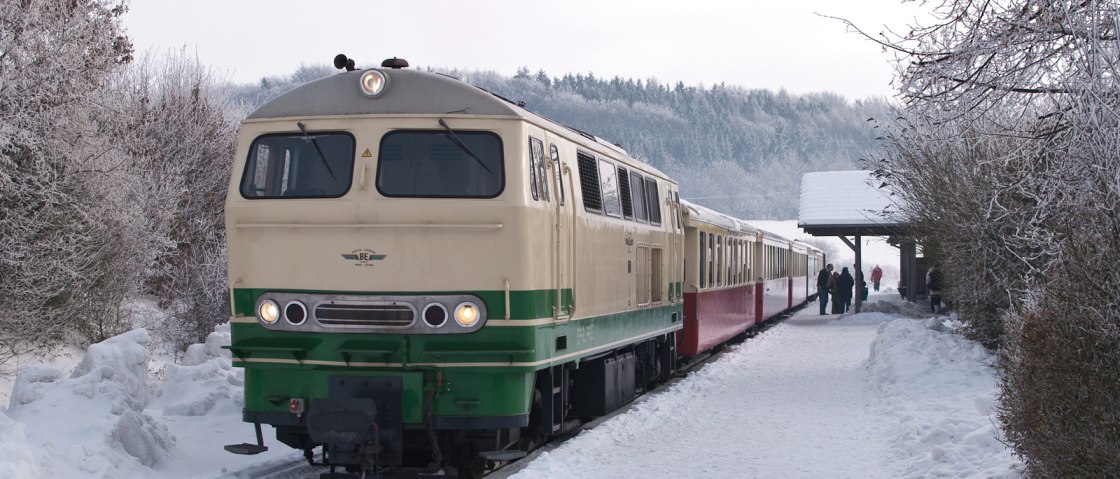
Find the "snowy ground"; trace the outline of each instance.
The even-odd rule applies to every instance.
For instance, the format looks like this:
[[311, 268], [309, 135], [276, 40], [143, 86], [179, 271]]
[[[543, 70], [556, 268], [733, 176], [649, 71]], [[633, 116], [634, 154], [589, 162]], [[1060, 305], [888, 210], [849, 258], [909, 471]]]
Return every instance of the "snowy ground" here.
[[[818, 316], [813, 304], [793, 318], [740, 345], [668, 389], [529, 462], [514, 478], [704, 477], [817, 478], [972, 477], [1016, 478], [1019, 463], [996, 437], [993, 403], [996, 390], [989, 353], [951, 332], [952, 322], [945, 316], [932, 318], [917, 306], [898, 302], [897, 294], [873, 294], [861, 315]], [[249, 477], [252, 471], [300, 455], [275, 441], [271, 430], [265, 432], [270, 451], [258, 456], [235, 456], [220, 449], [223, 444], [252, 441], [252, 431], [240, 418], [241, 369], [231, 368], [228, 353], [219, 347], [229, 340], [227, 325], [187, 352], [181, 365], [169, 365], [155, 381], [149, 372], [151, 337], [139, 329], [92, 347], [76, 367], [36, 366], [24, 368], [10, 393], [10, 406], [0, 414], [0, 478]]]

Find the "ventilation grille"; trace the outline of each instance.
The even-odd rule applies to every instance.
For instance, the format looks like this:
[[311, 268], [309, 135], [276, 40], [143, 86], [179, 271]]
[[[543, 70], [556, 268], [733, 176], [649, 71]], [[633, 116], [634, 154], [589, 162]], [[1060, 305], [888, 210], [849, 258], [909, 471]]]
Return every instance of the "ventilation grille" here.
[[594, 211], [602, 211], [602, 203], [597, 163], [594, 157], [580, 153], [577, 156], [583, 202], [586, 209]]
[[404, 328], [410, 326], [415, 321], [416, 313], [411, 305], [396, 304], [329, 303], [318, 305], [315, 310], [315, 318], [321, 325], [340, 326], [363, 326], [396, 327]]

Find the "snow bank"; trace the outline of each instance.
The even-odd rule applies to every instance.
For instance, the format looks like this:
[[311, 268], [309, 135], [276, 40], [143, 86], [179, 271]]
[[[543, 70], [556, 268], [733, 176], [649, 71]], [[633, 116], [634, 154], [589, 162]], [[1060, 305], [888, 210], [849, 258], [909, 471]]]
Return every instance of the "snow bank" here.
[[50, 458], [42, 449], [32, 445], [27, 436], [24, 425], [10, 418], [5, 413], [0, 413], [0, 477], [15, 479], [31, 479], [45, 477], [50, 469]]
[[943, 319], [917, 319], [901, 318], [881, 325], [871, 348], [868, 369], [871, 378], [878, 388], [886, 411], [898, 419], [896, 445], [907, 477], [973, 477], [1010, 478], [1021, 477], [1016, 468], [1019, 462], [999, 439], [994, 407], [997, 391], [993, 355], [981, 346], [953, 333], [954, 323]]
[[200, 416], [214, 414], [240, 415], [243, 405], [243, 370], [232, 368], [231, 352], [221, 347], [231, 342], [229, 322], [216, 327], [203, 344], [195, 344], [188, 347], [180, 364], [167, 364], [163, 383], [157, 388], [151, 407], [155, 409], [161, 409], [164, 416]]
[[[65, 378], [59, 369], [47, 366], [32, 366], [21, 371], [13, 388], [8, 415], [23, 424], [28, 442], [46, 451], [52, 457], [54, 477], [68, 477], [91, 475], [109, 477], [139, 477], [143, 466], [156, 467], [169, 457], [175, 441], [164, 426], [143, 412], [148, 399], [147, 369], [149, 336], [144, 329], [128, 332], [91, 346], [83, 359], [70, 378]], [[13, 464], [4, 457], [0, 457], [0, 470]]]

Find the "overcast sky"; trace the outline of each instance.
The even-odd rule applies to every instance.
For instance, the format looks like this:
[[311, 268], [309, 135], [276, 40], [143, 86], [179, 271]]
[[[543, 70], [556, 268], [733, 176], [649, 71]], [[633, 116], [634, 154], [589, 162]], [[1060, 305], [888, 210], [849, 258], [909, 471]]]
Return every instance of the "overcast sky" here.
[[723, 83], [749, 88], [784, 89], [793, 93], [832, 91], [853, 99], [871, 96], [892, 96], [890, 56], [877, 45], [845, 29], [843, 23], [816, 14], [845, 17], [871, 33], [879, 33], [885, 24], [900, 30], [922, 12], [920, 6], [895, 0], [700, 0], [659, 1], [575, 0], [549, 1], [517, 0], [368, 0], [364, 1], [234, 0], [132, 0], [123, 21], [138, 53], [160, 54], [183, 48], [224, 77], [237, 82], [257, 82], [263, 76], [291, 74], [299, 65], [328, 64], [337, 53], [346, 53], [361, 67], [379, 66], [382, 60], [393, 56], [407, 59], [411, 65], [494, 71], [511, 77], [521, 65], [553, 75], [592, 72], [599, 77], [654, 78], [665, 84], [708, 85]]

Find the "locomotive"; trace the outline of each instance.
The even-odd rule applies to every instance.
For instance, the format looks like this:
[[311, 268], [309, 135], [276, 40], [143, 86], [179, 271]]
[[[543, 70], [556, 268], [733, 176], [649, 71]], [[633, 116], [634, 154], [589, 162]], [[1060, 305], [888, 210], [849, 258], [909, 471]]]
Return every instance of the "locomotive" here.
[[[257, 443], [226, 446], [231, 453], [252, 454], [265, 450], [261, 425], [273, 425], [278, 442], [303, 451], [309, 462], [356, 472], [395, 470], [434, 472], [444, 468], [472, 478], [488, 467], [523, 456], [525, 452], [587, 419], [606, 414], [670, 377], [679, 364], [808, 299], [808, 273], [824, 260], [819, 250], [749, 227], [745, 222], [681, 200], [675, 180], [592, 134], [551, 121], [493, 93], [445, 75], [408, 69], [405, 60], [389, 59], [379, 68], [353, 69], [297, 87], [258, 108], [242, 122], [226, 205], [226, 217], [233, 362], [245, 370], [243, 420], [255, 426]], [[335, 66], [348, 65], [340, 54]]]

